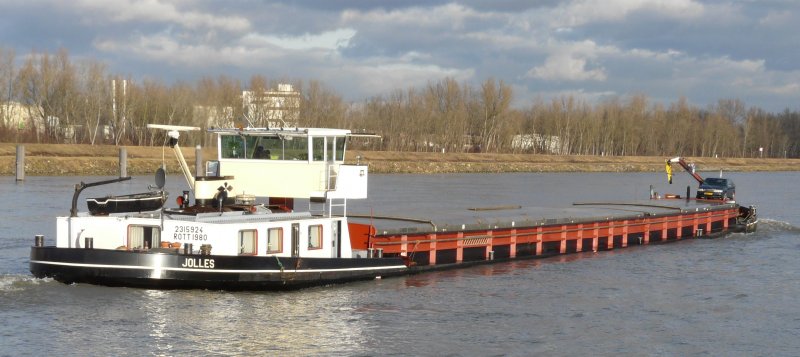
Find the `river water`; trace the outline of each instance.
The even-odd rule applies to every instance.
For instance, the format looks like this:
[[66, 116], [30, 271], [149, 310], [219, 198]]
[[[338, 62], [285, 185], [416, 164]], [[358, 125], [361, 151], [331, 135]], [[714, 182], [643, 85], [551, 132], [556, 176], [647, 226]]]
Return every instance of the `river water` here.
[[[55, 241], [55, 216], [68, 214], [74, 183], [106, 179], [101, 177], [28, 177], [24, 183], [15, 183], [13, 177], [0, 177], [0, 356], [81, 355], [414, 355], [457, 356], [513, 355], [648, 355], [657, 356], [710, 355], [719, 356], [800, 355], [800, 233], [799, 172], [753, 173], [726, 173], [737, 182], [737, 198], [742, 204], [758, 206], [761, 221], [757, 233], [593, 253], [488, 265], [455, 270], [285, 292], [162, 291], [64, 284], [30, 277], [27, 256], [35, 234], [44, 234], [48, 243]], [[651, 183], [657, 191], [683, 194], [690, 183], [688, 175], [677, 176], [673, 186], [666, 185], [664, 175], [652, 173], [594, 173], [588, 174], [528, 173], [516, 174], [370, 175], [370, 200], [349, 202], [348, 212], [414, 211], [417, 207], [445, 206], [451, 209], [490, 205], [567, 206], [576, 201], [647, 199]], [[82, 197], [145, 191], [152, 178], [140, 177], [128, 182], [89, 189]], [[169, 176], [171, 200], [186, 186], [178, 176]]]

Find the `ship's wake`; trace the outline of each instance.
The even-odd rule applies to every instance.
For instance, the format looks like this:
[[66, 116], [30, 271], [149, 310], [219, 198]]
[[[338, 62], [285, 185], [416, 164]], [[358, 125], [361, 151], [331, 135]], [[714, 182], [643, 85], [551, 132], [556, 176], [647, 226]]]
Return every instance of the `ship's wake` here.
[[0, 276], [0, 293], [9, 292], [21, 291], [40, 284], [51, 282], [53, 279], [48, 278], [42, 279], [36, 278], [31, 275], [5, 274]]
[[794, 225], [788, 222], [773, 219], [765, 218], [760, 218], [756, 232], [761, 233], [778, 233], [782, 232], [795, 233], [800, 233], [800, 227]]

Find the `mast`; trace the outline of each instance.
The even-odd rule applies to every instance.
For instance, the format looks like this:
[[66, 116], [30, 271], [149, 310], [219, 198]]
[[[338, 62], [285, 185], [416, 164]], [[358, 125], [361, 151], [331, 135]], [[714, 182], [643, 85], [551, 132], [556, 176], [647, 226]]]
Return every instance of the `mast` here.
[[194, 190], [195, 184], [195, 180], [178, 144], [178, 140], [180, 135], [180, 131], [196, 131], [201, 129], [199, 127], [179, 126], [155, 124], [148, 124], [146, 128], [166, 130], [170, 139], [169, 143], [174, 152], [179, 163], [183, 174], [191, 190]]

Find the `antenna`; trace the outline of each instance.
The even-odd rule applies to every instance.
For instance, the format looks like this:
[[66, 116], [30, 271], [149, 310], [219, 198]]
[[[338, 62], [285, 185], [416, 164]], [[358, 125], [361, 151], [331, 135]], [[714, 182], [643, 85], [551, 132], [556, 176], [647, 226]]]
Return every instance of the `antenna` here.
[[154, 129], [159, 129], [171, 131], [197, 131], [201, 129], [199, 127], [181, 126], [174, 125], [154, 124], [147, 124], [147, 128]]
[[250, 128], [255, 128], [255, 126], [248, 117], [247, 115], [243, 115], [244, 120], [247, 121], [249, 129]]

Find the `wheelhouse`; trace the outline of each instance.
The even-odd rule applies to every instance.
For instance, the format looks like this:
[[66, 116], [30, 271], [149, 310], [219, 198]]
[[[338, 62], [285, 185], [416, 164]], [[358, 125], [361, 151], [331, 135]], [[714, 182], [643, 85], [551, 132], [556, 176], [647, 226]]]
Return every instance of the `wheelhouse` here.
[[234, 176], [236, 180], [233, 191], [237, 194], [250, 194], [260, 197], [340, 199], [355, 198], [366, 198], [367, 173], [364, 166], [344, 165], [347, 141], [351, 134], [350, 130], [317, 128], [245, 128], [241, 129], [213, 129], [209, 131], [218, 134], [218, 161], [207, 162], [206, 175], [216, 177]]
[[245, 130], [238, 132], [219, 132], [218, 153], [219, 160], [246, 159], [321, 162], [336, 162], [340, 163], [344, 162], [345, 147], [349, 131], [328, 129], [296, 129], [295, 131], [271, 130]]

